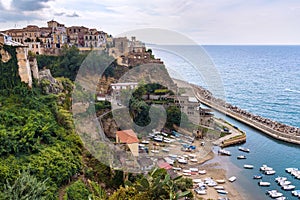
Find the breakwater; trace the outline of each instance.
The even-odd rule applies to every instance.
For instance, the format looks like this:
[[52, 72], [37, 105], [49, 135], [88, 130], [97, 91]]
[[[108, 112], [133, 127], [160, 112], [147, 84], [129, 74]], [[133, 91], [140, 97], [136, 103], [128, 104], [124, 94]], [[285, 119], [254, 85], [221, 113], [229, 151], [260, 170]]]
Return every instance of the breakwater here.
[[246, 124], [270, 136], [279, 140], [296, 144], [300, 144], [300, 128], [295, 127], [284, 124], [268, 119], [262, 117], [248, 112], [226, 102], [213, 96], [210, 91], [207, 90], [198, 85], [190, 84], [193, 88], [195, 92], [196, 98], [202, 103], [216, 110]]

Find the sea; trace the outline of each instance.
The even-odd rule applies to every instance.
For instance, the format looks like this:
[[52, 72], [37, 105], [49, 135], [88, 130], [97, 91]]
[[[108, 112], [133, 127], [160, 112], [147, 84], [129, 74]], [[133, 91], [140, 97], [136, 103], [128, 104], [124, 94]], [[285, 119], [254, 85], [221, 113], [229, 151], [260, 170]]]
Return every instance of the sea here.
[[[181, 79], [210, 89], [211, 83], [206, 83], [205, 74], [210, 72], [217, 73], [216, 80], [223, 91], [223, 99], [228, 102], [254, 114], [293, 126], [300, 127], [300, 46], [278, 46], [274, 45], [266, 46], [244, 45], [228, 46], [209, 45], [205, 46], [176, 47], [177, 51], [167, 50], [170, 48], [164, 47], [150, 46], [155, 56], [162, 59], [172, 77]], [[298, 199], [291, 195], [291, 191], [283, 191], [275, 182], [275, 178], [279, 176], [284, 176], [296, 186], [296, 189], [300, 190], [300, 180], [295, 179], [289, 174], [285, 172], [285, 168], [292, 167], [300, 169], [300, 145], [291, 144], [277, 140], [267, 136], [261, 132], [220, 113], [215, 112], [215, 116], [223, 118], [247, 133], [247, 143], [240, 145], [250, 149], [250, 153], [244, 153], [238, 150], [238, 146], [228, 147], [227, 150], [231, 151], [232, 156], [219, 158], [223, 162], [228, 172], [227, 176], [236, 176], [237, 180], [233, 183], [243, 196], [247, 199], [263, 200], [271, 198], [266, 195], [266, 190], [275, 189], [281, 192], [289, 199]], [[269, 176], [265, 175], [262, 180], [272, 183], [270, 187], [262, 187], [258, 186], [258, 180], [252, 179], [253, 175], [260, 174], [259, 168], [265, 164], [276, 170], [276, 174]], [[211, 70], [200, 70], [204, 68], [194, 66], [202, 63], [189, 60], [191, 58], [197, 61], [197, 57], [202, 58], [209, 59], [210, 61], [206, 68]], [[244, 160], [237, 160], [236, 157], [241, 154], [245, 154], [248, 158]], [[243, 169], [243, 164], [249, 164], [254, 165], [254, 169]], [[188, 52], [194, 56], [186, 56]], [[202, 54], [198, 56], [199, 48]]]

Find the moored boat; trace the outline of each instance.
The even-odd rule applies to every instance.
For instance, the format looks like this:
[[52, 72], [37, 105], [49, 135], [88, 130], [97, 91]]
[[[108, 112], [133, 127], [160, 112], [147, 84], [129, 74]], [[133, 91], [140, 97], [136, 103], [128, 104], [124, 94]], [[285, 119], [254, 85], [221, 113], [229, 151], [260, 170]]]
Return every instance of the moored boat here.
[[268, 170], [264, 172], [266, 175], [273, 175], [277, 172], [274, 170]]
[[231, 176], [233, 177], [228, 178], [228, 181], [233, 182], [237, 179], [235, 176]]
[[262, 167], [260, 167], [260, 170], [263, 171], [269, 171], [274, 169], [270, 167], [269, 167], [266, 165], [262, 165]]
[[279, 177], [279, 175], [276, 179], [275, 177], [275, 181], [279, 183], [279, 182], [284, 181], [288, 180], [287, 179], [286, 177]]
[[224, 186], [215, 186], [214, 189], [219, 190], [224, 190]]
[[293, 185], [284, 185], [283, 184], [282, 189], [287, 191], [290, 190], [294, 190], [295, 188], [295, 186]]
[[268, 191], [267, 192], [267, 193], [270, 197], [275, 198], [277, 198], [282, 196], [284, 195], [276, 190], [270, 190]]
[[267, 187], [271, 185], [270, 182], [262, 181], [258, 182], [259, 187], [260, 186], [264, 186]]
[[224, 179], [219, 179], [215, 181], [219, 184], [222, 184], [226, 182]]
[[202, 175], [205, 174], [206, 174], [206, 170], [199, 170], [198, 173]]
[[228, 192], [224, 190], [215, 190], [220, 194], [228, 194]]
[[300, 197], [300, 190], [295, 190], [291, 192], [292, 194], [292, 195]]
[[222, 155], [224, 155], [231, 156], [231, 155], [230, 151], [228, 151], [223, 149], [219, 149], [218, 153]]
[[200, 189], [201, 188], [197, 188], [194, 190], [197, 194], [201, 195], [205, 195], [207, 193], [206, 190]]
[[262, 179], [262, 175], [253, 175], [253, 179]]
[[237, 159], [246, 159], [246, 156], [244, 155], [241, 155], [237, 156]]
[[253, 169], [255, 167], [252, 165], [245, 164], [244, 167], [246, 169]]
[[241, 147], [237, 148], [241, 151], [249, 153], [250, 151], [250, 149], [243, 147]]

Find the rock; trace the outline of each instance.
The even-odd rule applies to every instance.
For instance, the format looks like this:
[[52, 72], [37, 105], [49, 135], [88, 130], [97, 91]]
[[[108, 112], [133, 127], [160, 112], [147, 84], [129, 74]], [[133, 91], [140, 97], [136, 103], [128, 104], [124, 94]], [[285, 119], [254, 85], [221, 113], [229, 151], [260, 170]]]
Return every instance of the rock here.
[[55, 94], [62, 93], [64, 89], [64, 88], [61, 82], [58, 81], [54, 78], [53, 78], [49, 69], [45, 69], [45, 70], [40, 71], [38, 75], [39, 77], [39, 81], [41, 86], [43, 90], [46, 94], [51, 94], [49, 93]]

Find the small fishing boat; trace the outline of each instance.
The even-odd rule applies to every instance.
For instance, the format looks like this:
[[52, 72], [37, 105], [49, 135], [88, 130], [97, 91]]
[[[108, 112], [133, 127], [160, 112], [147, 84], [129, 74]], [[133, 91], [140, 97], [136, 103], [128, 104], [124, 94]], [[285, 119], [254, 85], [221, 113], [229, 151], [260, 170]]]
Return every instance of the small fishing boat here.
[[291, 173], [293, 171], [297, 171], [299, 169], [297, 168], [286, 168], [285, 171], [289, 173]]
[[194, 190], [197, 194], [201, 195], [205, 195], [207, 193], [206, 190], [200, 189], [201, 188], [197, 188]]
[[243, 147], [241, 147], [237, 148], [241, 151], [249, 153], [250, 151], [250, 149]]
[[149, 141], [145, 140], [141, 141], [142, 144], [149, 144]]
[[262, 175], [253, 175], [253, 179], [262, 179]]
[[269, 167], [266, 165], [262, 165], [262, 167], [260, 167], [260, 170], [263, 171], [269, 171], [274, 169], [270, 167]]
[[244, 167], [246, 169], [253, 169], [255, 167], [252, 165], [245, 164]]
[[279, 182], [286, 181], [288, 179], [285, 177], [278, 177], [274, 179], [276, 180], [275, 181], [279, 183]]
[[151, 150], [151, 152], [156, 154], [160, 152], [157, 150]]
[[288, 191], [290, 190], [294, 190], [295, 189], [295, 185], [284, 185], [283, 184], [282, 189]]
[[189, 170], [192, 172], [198, 172], [198, 168], [190, 168]]
[[246, 159], [246, 156], [244, 155], [241, 155], [237, 156], [237, 159]]
[[277, 172], [274, 170], [268, 170], [264, 172], [266, 175], [273, 175]]
[[191, 170], [183, 169], [185, 170], [181, 170], [185, 173], [191, 173]]
[[203, 181], [200, 179], [193, 179], [193, 182], [196, 183], [201, 183]]
[[267, 187], [271, 185], [270, 182], [261, 181], [257, 183], [259, 184], [257, 185]]
[[233, 182], [237, 179], [235, 176], [231, 176], [233, 177], [228, 178], [228, 181]]
[[219, 184], [222, 184], [226, 182], [224, 179], [219, 179], [215, 181]]
[[277, 198], [282, 196], [284, 195], [276, 190], [270, 190], [266, 192], [268, 193], [266, 194], [270, 194], [268, 195], [273, 198]]
[[194, 158], [189, 160], [192, 162], [198, 162], [198, 160]]
[[181, 173], [185, 176], [191, 176], [191, 173]]
[[224, 190], [224, 186], [215, 186], [214, 189], [219, 190]]
[[165, 152], [169, 152], [170, 150], [166, 148], [162, 148], [162, 151]]
[[292, 195], [300, 197], [300, 190], [295, 190], [291, 192], [292, 194]]
[[290, 185], [291, 183], [291, 181], [286, 181], [288, 180], [284, 181], [281, 181], [277, 183], [281, 186]]
[[215, 190], [220, 194], [228, 194], [228, 192], [224, 190]]
[[286, 200], [287, 198], [288, 197], [280, 196], [282, 197], [277, 197], [276, 200]]
[[224, 155], [231, 156], [231, 155], [230, 151], [228, 151], [223, 149], [219, 149], [218, 153], [222, 155]]
[[179, 167], [172, 167], [173, 170], [181, 171], [181, 168]]
[[202, 175], [206, 174], [206, 170], [199, 170], [198, 173]]

